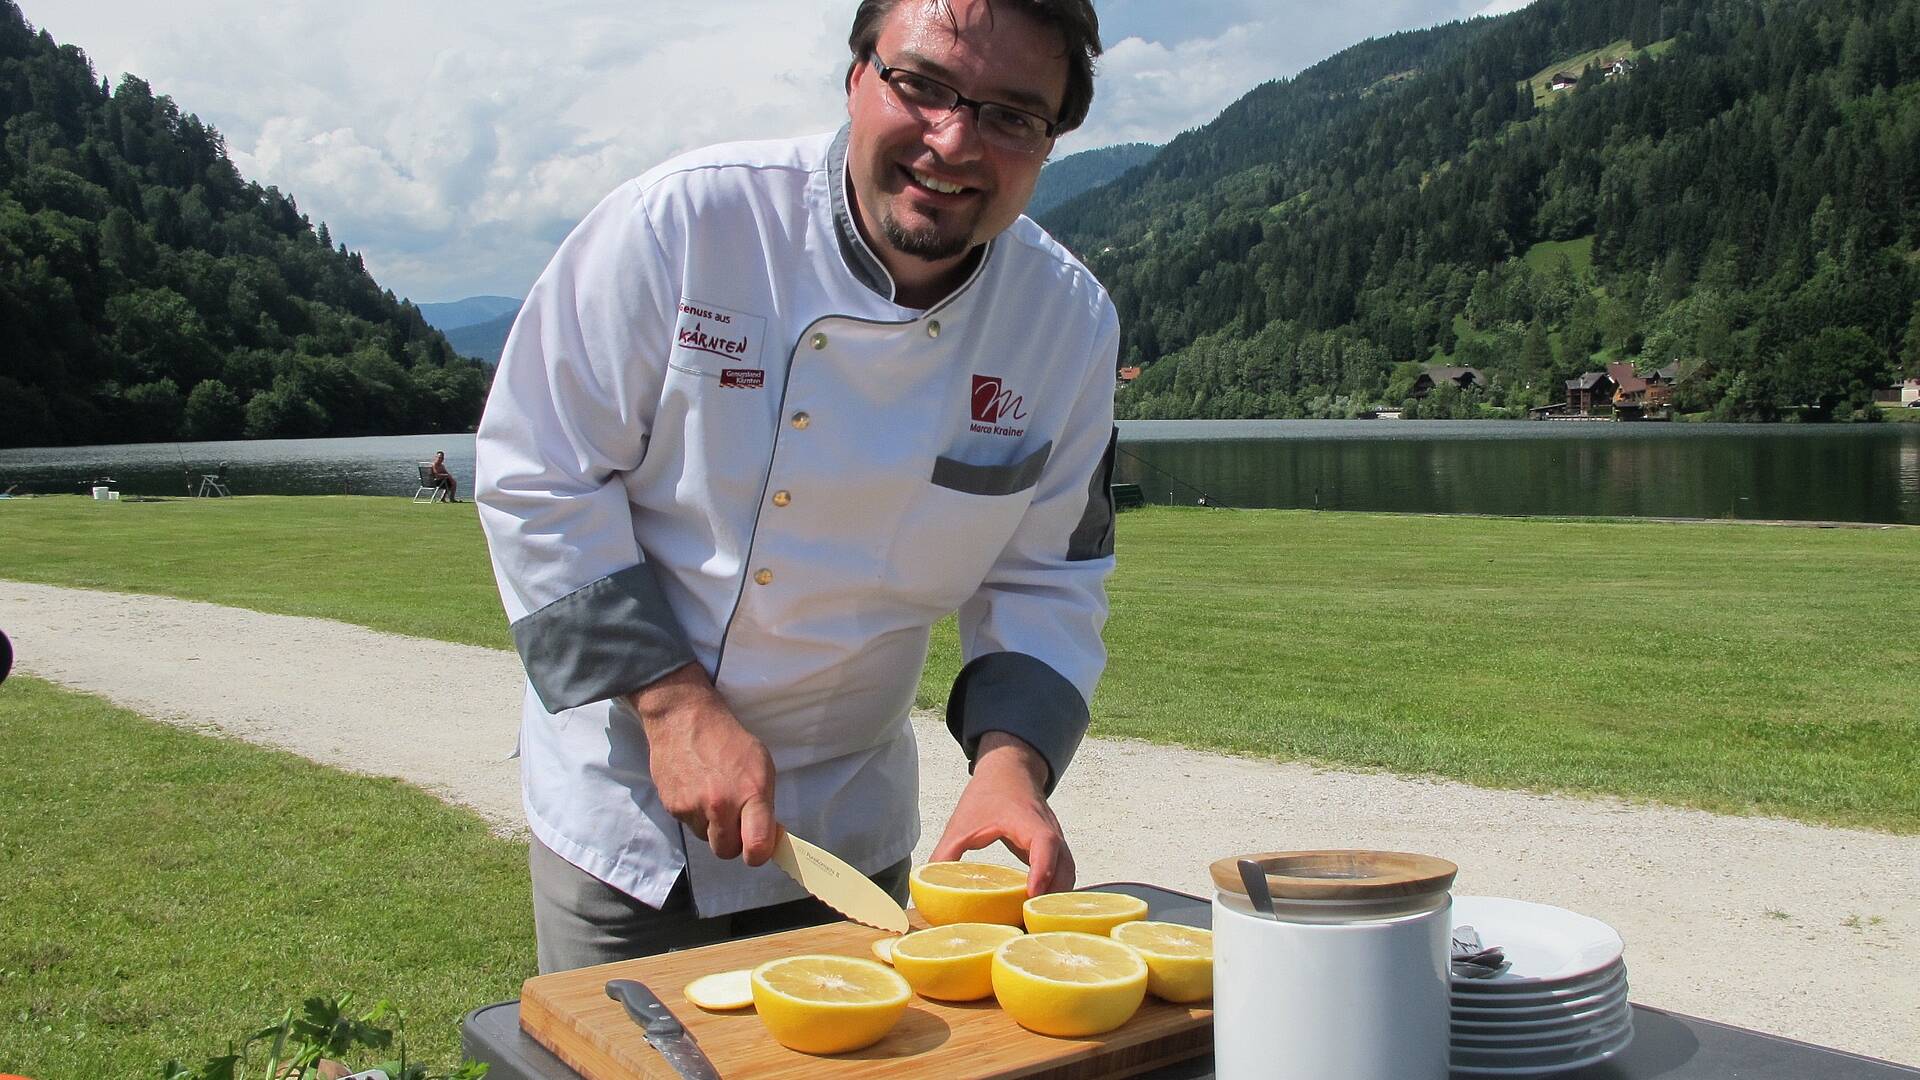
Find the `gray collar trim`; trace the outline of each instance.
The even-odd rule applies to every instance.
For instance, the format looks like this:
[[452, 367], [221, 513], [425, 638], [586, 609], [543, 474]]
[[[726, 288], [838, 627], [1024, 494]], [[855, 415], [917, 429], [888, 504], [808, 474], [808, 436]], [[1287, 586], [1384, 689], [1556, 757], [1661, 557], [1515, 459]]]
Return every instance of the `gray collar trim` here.
[[827, 167], [832, 209], [839, 248], [845, 264], [860, 282], [889, 302], [894, 301], [895, 287], [890, 275], [869, 248], [853, 220], [851, 205], [847, 196], [846, 159], [851, 125], [843, 125], [836, 135], [830, 147]]

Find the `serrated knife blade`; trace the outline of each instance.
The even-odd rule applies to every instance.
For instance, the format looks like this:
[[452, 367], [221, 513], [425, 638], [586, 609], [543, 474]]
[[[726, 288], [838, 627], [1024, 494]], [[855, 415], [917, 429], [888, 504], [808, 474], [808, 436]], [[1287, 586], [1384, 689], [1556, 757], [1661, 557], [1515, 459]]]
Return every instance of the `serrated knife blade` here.
[[897, 934], [906, 934], [909, 928], [906, 912], [888, 893], [855, 868], [820, 847], [783, 830], [772, 857], [776, 864], [811, 894], [853, 921]]
[[642, 983], [627, 978], [607, 981], [605, 988], [608, 997], [620, 1002], [634, 1021], [640, 1026], [647, 1041], [686, 1080], [720, 1080], [718, 1072], [690, 1034], [658, 997]]

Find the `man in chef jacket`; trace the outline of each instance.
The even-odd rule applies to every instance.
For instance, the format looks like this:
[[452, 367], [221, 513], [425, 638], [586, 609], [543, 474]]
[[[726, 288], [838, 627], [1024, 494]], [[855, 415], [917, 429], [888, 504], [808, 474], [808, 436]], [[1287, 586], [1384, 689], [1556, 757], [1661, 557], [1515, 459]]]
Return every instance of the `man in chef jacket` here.
[[932, 856], [943, 861], [1000, 841], [1029, 864], [1031, 893], [1071, 888], [1074, 861], [1047, 799], [1081, 738], [1103, 664], [1104, 581], [1113, 567], [1112, 402], [1119, 325], [1111, 301], [1086, 269], [1022, 213], [1056, 137], [1085, 119], [1100, 42], [1089, 0], [865, 0], [851, 28], [846, 127], [815, 137], [709, 147], [665, 163], [610, 194], [568, 237], [529, 295], [504, 351], [478, 438], [477, 500], [512, 633], [529, 678], [520, 743], [541, 970], [568, 969], [835, 917], [767, 861], [782, 827], [832, 850], [901, 898], [918, 833], [917, 751], [909, 718], [934, 622], [957, 610], [965, 663], [947, 700], [947, 724], [971, 761], [971, 775]]

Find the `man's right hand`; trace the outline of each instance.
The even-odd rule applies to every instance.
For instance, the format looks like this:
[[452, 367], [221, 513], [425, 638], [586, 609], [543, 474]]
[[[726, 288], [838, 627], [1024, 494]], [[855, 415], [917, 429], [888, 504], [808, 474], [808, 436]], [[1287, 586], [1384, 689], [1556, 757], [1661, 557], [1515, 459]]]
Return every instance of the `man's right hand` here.
[[641, 721], [649, 744], [651, 777], [665, 808], [691, 831], [708, 842], [717, 858], [730, 859], [743, 855], [749, 866], [760, 866], [771, 857], [779, 830], [774, 814], [775, 770], [766, 746], [743, 728], [699, 664], [692, 662], [628, 696]]

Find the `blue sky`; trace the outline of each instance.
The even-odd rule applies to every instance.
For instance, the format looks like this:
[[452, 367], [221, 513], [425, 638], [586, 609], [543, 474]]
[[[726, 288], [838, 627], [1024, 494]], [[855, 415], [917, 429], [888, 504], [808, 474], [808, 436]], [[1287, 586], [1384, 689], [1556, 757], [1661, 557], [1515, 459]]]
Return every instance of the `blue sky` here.
[[[375, 277], [398, 293], [426, 303], [485, 293], [521, 296], [572, 224], [612, 187], [674, 153], [713, 142], [829, 130], [844, 118], [845, 36], [856, 0], [409, 0], [395, 5], [371, 0], [172, 0], [22, 0], [26, 16], [61, 42], [82, 47], [106, 79], [131, 70], [220, 130], [244, 175], [294, 194], [304, 212], [365, 256]], [[1062, 141], [1056, 156], [1123, 141], [1162, 141], [1205, 122], [1256, 84], [1293, 73], [1368, 37], [1524, 6], [1525, 0], [1388, 0], [1359, 4], [1282, 0], [1096, 0], [1107, 47], [1088, 124]]]

